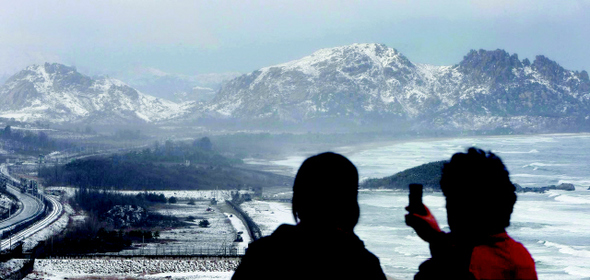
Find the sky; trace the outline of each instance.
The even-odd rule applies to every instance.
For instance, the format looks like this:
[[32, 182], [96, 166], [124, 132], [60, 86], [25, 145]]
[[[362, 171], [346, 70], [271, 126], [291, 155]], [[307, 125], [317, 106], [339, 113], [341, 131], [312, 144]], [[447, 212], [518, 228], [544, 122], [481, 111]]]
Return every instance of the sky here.
[[115, 73], [138, 67], [154, 68], [165, 72], [189, 75], [230, 72], [247, 73], [260, 68], [301, 58], [319, 49], [359, 43], [382, 43], [401, 52], [413, 62], [437, 65], [456, 65], [471, 49], [502, 50], [518, 54], [520, 59], [529, 58], [532, 62], [536, 55], [544, 55], [570, 70], [590, 70], [590, 0], [540, 0], [528, 1], [516, 0], [454, 1], [394, 0], [390, 1], [304, 0], [227, 1], [223, 0], [182, 1], [68, 0], [24, 1], [0, 0], [0, 76], [12, 74], [31, 64], [55, 62], [76, 66], [79, 71], [90, 75]]

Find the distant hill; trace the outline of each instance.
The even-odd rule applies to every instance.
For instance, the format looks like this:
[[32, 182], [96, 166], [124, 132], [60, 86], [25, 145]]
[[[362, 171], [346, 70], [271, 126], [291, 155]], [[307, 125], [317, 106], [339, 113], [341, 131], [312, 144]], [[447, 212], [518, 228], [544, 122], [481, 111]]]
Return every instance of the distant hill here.
[[[440, 182], [443, 166], [446, 161], [437, 161], [411, 168], [387, 177], [367, 180], [360, 185], [361, 188], [368, 189], [386, 189], [407, 190], [410, 183], [418, 183], [423, 185], [425, 191], [441, 191]], [[523, 192], [536, 192], [543, 193], [549, 190], [557, 190], [574, 191], [575, 187], [573, 184], [565, 183], [555, 186], [555, 185], [539, 187], [522, 187], [518, 184], [513, 182], [518, 193]]]
[[390, 189], [407, 190], [410, 183], [418, 183], [423, 185], [425, 190], [429, 190], [440, 191], [440, 182], [443, 164], [447, 161], [436, 161], [408, 169], [391, 176], [378, 179], [371, 179], [367, 180], [361, 184], [361, 188], [377, 189], [376, 188]]

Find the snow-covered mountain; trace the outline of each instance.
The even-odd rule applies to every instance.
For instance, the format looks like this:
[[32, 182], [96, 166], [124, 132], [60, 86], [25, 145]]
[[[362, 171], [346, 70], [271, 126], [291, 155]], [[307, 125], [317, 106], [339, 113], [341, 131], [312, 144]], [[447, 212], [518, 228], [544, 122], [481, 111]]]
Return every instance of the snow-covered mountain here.
[[284, 121], [294, 123], [306, 123], [328, 119], [337, 119], [364, 125], [380, 122], [392, 124], [407, 123], [418, 129], [473, 130], [490, 130], [508, 127], [552, 130], [552, 126], [575, 128], [581, 125], [589, 126], [590, 104], [590, 82], [587, 72], [568, 71], [543, 56], [538, 56], [532, 64], [527, 59], [520, 61], [516, 54], [511, 55], [502, 50], [490, 51], [470, 51], [459, 64], [451, 66], [437, 66], [413, 63], [398, 51], [381, 44], [354, 44], [346, 46], [320, 50], [302, 59], [260, 69], [227, 82], [207, 108], [209, 114], [215, 117], [263, 122]]
[[[436, 66], [412, 62], [398, 51], [381, 44], [355, 44], [346, 46], [320, 50], [302, 59], [264, 68], [235, 78], [223, 84], [219, 91], [206, 87], [190, 86], [191, 93], [177, 93], [178, 99], [203, 101], [176, 103], [144, 94], [118, 80], [107, 78], [92, 79], [77, 72], [75, 68], [57, 64], [33, 65], [8, 79], [0, 89], [0, 117], [31, 121], [116, 123], [127, 122], [185, 122], [241, 129], [245, 127], [335, 130], [376, 129], [434, 131], [490, 130], [499, 132], [512, 130], [537, 132], [590, 130], [590, 80], [586, 71], [569, 71], [543, 56], [537, 56], [532, 63], [527, 59], [520, 61], [516, 54], [510, 54], [502, 50], [488, 51], [482, 50], [469, 52], [459, 64], [448, 66]], [[176, 78], [166, 73], [152, 69], [145, 75], [161, 77], [165, 81]]]
[[185, 114], [194, 107], [194, 103], [187, 103], [179, 104], [141, 93], [118, 80], [105, 77], [94, 79], [77, 72], [75, 68], [59, 64], [52, 64], [46, 63], [42, 65], [36, 65], [30, 66], [9, 78], [0, 89], [0, 116], [25, 121], [33, 121], [40, 120], [54, 122], [87, 122], [103, 124], [138, 122], [154, 122], [174, 118]]

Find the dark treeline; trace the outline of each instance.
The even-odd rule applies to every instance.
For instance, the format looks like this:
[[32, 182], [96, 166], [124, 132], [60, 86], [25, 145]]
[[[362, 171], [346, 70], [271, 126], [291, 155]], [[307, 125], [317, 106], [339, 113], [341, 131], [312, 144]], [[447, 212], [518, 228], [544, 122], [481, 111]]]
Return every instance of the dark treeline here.
[[81, 254], [104, 252], [119, 252], [132, 244], [132, 239], [123, 231], [114, 230], [110, 231], [103, 228], [96, 229], [93, 223], [89, 222], [85, 222], [75, 227], [67, 229], [65, 232], [41, 244], [35, 248], [35, 253], [36, 257], [43, 257], [47, 255], [58, 255]]
[[44, 180], [46, 185], [68, 185], [86, 188], [107, 189], [152, 190], [167, 190], [226, 189], [241, 189], [251, 187], [260, 187], [281, 185], [292, 182], [289, 177], [240, 169], [232, 167], [232, 163], [241, 162], [223, 157], [212, 149], [212, 145], [209, 139], [205, 137], [197, 140], [190, 144], [168, 141], [163, 145], [156, 144], [153, 149], [146, 148], [142, 151], [104, 157], [94, 157], [76, 160], [64, 165], [44, 166], [40, 171], [40, 177]]
[[[70, 203], [77, 208], [85, 211], [91, 216], [95, 217], [97, 221], [104, 222], [108, 211], [119, 205], [131, 205], [135, 207], [140, 207], [148, 211], [146, 218], [132, 225], [136, 227], [158, 227], [179, 226], [184, 224], [175, 218], [154, 213], [148, 213], [151, 207], [159, 203], [166, 203], [167, 200], [163, 194], [158, 194], [146, 192], [135, 195], [127, 194], [123, 194], [114, 191], [96, 190], [81, 188], [76, 191]], [[111, 228], [116, 226], [111, 223], [105, 223], [100, 227]]]
[[376, 188], [395, 189], [400, 189], [407, 190], [410, 183], [416, 183], [423, 184], [425, 190], [438, 191], [440, 190], [440, 180], [442, 172], [442, 168], [445, 161], [438, 161], [425, 164], [405, 170], [394, 175], [378, 179], [368, 179], [361, 184], [361, 188], [368, 188], [372, 189]]
[[221, 155], [213, 149], [213, 145], [208, 137], [203, 137], [203, 138], [195, 140], [191, 143], [179, 142], [168, 140], [162, 145], [159, 142], [155, 142], [152, 149], [148, 148], [144, 149], [139, 152], [131, 152], [124, 155], [123, 156], [126, 161], [141, 162], [169, 162], [184, 163], [188, 161], [192, 164], [203, 164], [215, 166], [227, 166], [233, 164], [242, 163], [242, 161], [238, 159], [231, 159]]
[[4, 150], [10, 150], [25, 154], [36, 154], [42, 152], [48, 152], [56, 150], [61, 150], [73, 147], [73, 144], [63, 141], [57, 141], [50, 138], [45, 132], [41, 131], [35, 133], [28, 130], [15, 130], [9, 125], [2, 129], [0, 129], [0, 139], [3, 140]]
[[160, 190], [173, 189], [177, 190], [210, 189], [216, 186], [225, 187], [233, 186], [238, 187], [241, 183], [234, 175], [220, 167], [199, 167], [177, 164], [173, 165], [135, 162], [131, 161], [123, 161], [116, 157], [98, 157], [86, 159], [76, 160], [63, 166], [46, 167], [40, 170], [40, 175], [45, 181], [47, 185], [66, 185], [82, 187], [105, 189], [154, 190]]
[[152, 203], [143, 197], [146, 196], [139, 195], [123, 194], [111, 191], [95, 190], [85, 188], [81, 188], [76, 190], [75, 194], [70, 201], [72, 205], [79, 209], [83, 210], [99, 218], [103, 216], [116, 205], [132, 205], [146, 208]]

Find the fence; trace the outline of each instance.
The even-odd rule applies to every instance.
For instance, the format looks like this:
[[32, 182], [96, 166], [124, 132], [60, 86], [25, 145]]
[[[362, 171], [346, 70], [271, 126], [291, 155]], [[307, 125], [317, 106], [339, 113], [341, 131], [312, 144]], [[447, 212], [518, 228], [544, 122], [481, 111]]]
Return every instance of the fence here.
[[238, 206], [232, 202], [227, 200], [226, 199], [226, 203], [232, 207], [237, 213], [239, 213], [241, 220], [245, 221], [247, 229], [249, 233], [253, 240], [254, 241], [261, 238], [262, 234], [259, 228], [249, 216]]
[[97, 253], [89, 254], [78, 254], [56, 255], [47, 254], [42, 258], [79, 258], [100, 257], [104, 257], [143, 258], [156, 258], [173, 257], [177, 258], [194, 257], [240, 257], [244, 255], [246, 251], [242, 248], [237, 248], [234, 246], [206, 247], [194, 248], [189, 248], [185, 246], [161, 246], [163, 247], [151, 248], [140, 248], [132, 250], [126, 250], [118, 252]]

